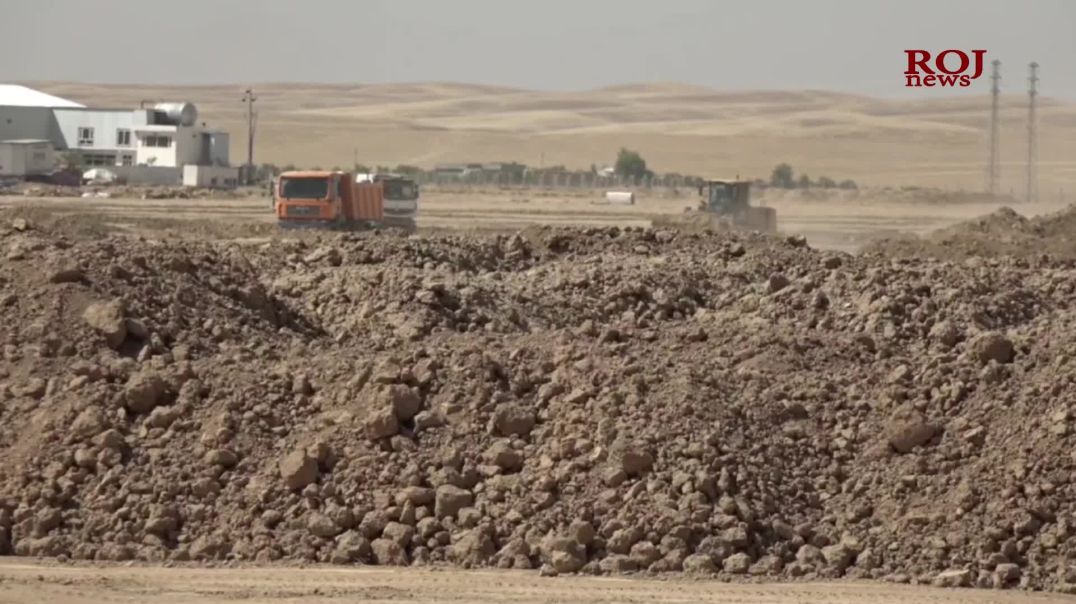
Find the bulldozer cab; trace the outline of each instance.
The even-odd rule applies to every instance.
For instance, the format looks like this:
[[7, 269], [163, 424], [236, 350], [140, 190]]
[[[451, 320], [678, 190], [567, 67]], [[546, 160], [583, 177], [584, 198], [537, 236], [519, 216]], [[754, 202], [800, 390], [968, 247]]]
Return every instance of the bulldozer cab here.
[[706, 211], [721, 215], [732, 215], [743, 211], [749, 206], [750, 192], [750, 181], [724, 180], [707, 180], [699, 188], [699, 193], [702, 198], [702, 209]]

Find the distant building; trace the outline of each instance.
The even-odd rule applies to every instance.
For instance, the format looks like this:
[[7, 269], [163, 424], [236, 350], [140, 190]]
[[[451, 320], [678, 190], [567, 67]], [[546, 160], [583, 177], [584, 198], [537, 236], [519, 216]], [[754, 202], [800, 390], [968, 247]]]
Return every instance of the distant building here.
[[50, 142], [44, 140], [19, 139], [0, 142], [0, 177], [17, 177], [21, 178], [47, 175], [54, 170], [55, 164], [54, 150]]
[[[131, 182], [150, 182], [162, 184], [181, 184], [185, 165], [229, 168], [229, 135], [225, 132], [208, 129], [198, 119], [196, 107], [189, 103], [159, 103], [134, 109], [109, 109], [89, 108], [77, 103], [18, 85], [0, 85], [0, 142], [12, 140], [47, 140], [56, 151], [77, 153], [86, 167], [107, 167]], [[214, 171], [221, 181], [236, 181], [222, 176], [228, 172]]]
[[527, 170], [525, 165], [514, 162], [472, 162], [470, 163], [451, 163], [437, 164], [434, 168], [434, 173], [441, 176], [452, 176], [461, 178], [476, 174], [505, 174], [515, 176], [520, 176]]

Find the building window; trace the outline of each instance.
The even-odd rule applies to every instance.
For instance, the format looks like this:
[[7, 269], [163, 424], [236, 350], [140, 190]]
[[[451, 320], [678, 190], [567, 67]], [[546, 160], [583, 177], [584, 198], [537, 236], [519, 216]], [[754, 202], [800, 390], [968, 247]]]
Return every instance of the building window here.
[[171, 146], [172, 140], [170, 136], [149, 134], [144, 137], [144, 147], [153, 147], [166, 148]]
[[94, 142], [94, 129], [89, 127], [80, 127], [78, 130], [78, 144], [81, 146], [92, 146]]
[[134, 160], [133, 156], [129, 155], [130, 154], [126, 154], [122, 156], [121, 161], [123, 166], [133, 166]]
[[87, 166], [114, 166], [116, 162], [114, 155], [104, 154], [83, 154], [83, 164]]
[[117, 129], [117, 138], [116, 145], [122, 147], [126, 146], [130, 146], [131, 142], [131, 131], [124, 129]]

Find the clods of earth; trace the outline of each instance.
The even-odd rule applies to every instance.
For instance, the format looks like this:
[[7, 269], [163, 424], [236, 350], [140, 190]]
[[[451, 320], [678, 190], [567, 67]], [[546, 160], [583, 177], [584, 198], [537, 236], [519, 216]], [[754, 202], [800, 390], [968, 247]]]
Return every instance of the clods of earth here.
[[[1076, 572], [1076, 265], [1070, 254], [968, 253], [955, 258], [877, 250], [857, 256], [813, 250], [802, 239], [654, 229], [536, 229], [511, 236], [320, 235], [253, 245], [209, 240], [158, 241], [119, 235], [92, 238], [6, 212], [0, 223], [0, 554], [76, 560], [442, 565], [531, 569], [544, 574], [672, 573], [763, 580], [858, 578], [970, 587], [1075, 590]], [[1013, 220], [1021, 237], [1068, 236], [1022, 220]]]

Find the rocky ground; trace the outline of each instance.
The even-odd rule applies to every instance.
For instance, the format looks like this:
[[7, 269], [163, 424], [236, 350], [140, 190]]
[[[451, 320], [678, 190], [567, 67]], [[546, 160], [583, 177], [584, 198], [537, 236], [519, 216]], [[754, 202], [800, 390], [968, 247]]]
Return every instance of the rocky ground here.
[[[645, 229], [536, 229], [511, 236], [317, 235], [253, 245], [209, 240], [149, 240], [120, 235], [89, 237], [69, 228], [0, 214], [0, 554], [92, 560], [299, 561], [357, 564], [530, 568], [545, 574], [682, 573], [765, 579], [869, 578], [950, 586], [1076, 590], [1076, 425], [1076, 254], [1065, 253], [1073, 211], [1033, 223], [1054, 254], [1026, 254], [994, 249], [932, 259], [934, 241], [901, 242], [857, 256], [812, 250], [802, 239]], [[974, 223], [947, 234], [965, 251], [981, 238]]]

